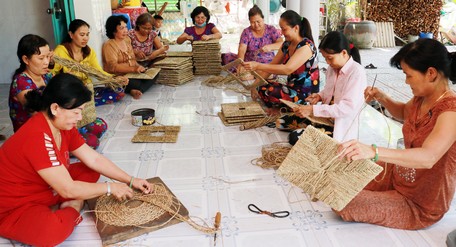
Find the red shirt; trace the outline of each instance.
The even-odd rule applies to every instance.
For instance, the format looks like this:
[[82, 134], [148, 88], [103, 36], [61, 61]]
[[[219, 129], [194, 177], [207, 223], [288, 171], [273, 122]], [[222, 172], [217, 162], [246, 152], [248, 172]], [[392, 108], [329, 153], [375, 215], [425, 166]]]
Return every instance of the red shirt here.
[[66, 169], [70, 165], [69, 160], [69, 152], [75, 150], [85, 143], [75, 127], [69, 131], [63, 130], [60, 131], [62, 139], [60, 150], [57, 147], [49, 126], [42, 112], [36, 114], [0, 147], [0, 219], [11, 210], [25, 205], [29, 203], [36, 203], [50, 206], [56, 204], [59, 198], [57, 194], [41, 177], [37, 171], [55, 166], [65, 165]]

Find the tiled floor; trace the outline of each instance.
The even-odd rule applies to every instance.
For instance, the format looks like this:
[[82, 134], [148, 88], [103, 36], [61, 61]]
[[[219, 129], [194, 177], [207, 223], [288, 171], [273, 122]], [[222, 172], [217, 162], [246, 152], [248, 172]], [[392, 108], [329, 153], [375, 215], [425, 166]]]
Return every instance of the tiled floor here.
[[[102, 141], [99, 150], [130, 174], [144, 178], [159, 176], [187, 208], [192, 216], [198, 216], [209, 222], [213, 222], [213, 217], [218, 210], [222, 213], [221, 233], [218, 238], [217, 246], [235, 247], [276, 246], [445, 246], [446, 235], [456, 227], [456, 204], [455, 200], [446, 216], [438, 223], [424, 230], [408, 231], [387, 228], [366, 224], [344, 222], [332, 212], [329, 207], [320, 202], [311, 202], [306, 194], [280, 177], [272, 170], [267, 170], [251, 165], [251, 160], [260, 156], [263, 145], [286, 140], [288, 134], [265, 127], [254, 130], [240, 131], [238, 127], [225, 127], [217, 117], [209, 116], [220, 111], [220, 103], [248, 101], [247, 97], [232, 92], [203, 86], [200, 82], [206, 77], [196, 77], [193, 81], [180, 87], [154, 86], [138, 101], [128, 97], [116, 104], [97, 107], [98, 115], [107, 121], [109, 129]], [[388, 60], [398, 49], [373, 49], [362, 51], [363, 65], [373, 63], [378, 69], [367, 70], [369, 86], [377, 76], [376, 85], [400, 100], [408, 99], [411, 95], [401, 71], [389, 67]], [[130, 111], [143, 107], [155, 108], [158, 122], [168, 125], [180, 125], [182, 129], [176, 144], [139, 144], [129, 142], [137, 128], [130, 124]], [[118, 246], [213, 246], [213, 237], [198, 232], [184, 222], [118, 244]], [[362, 125], [360, 129], [360, 139], [366, 142], [375, 142], [387, 147], [389, 133], [393, 136], [389, 143], [393, 148], [400, 134], [400, 125], [391, 121], [385, 122], [379, 113], [368, 107], [362, 113]], [[92, 215], [84, 213], [84, 220], [61, 246], [101, 246]], [[0, 124], [1, 134], [12, 135], [12, 129], [8, 115], [7, 97], [9, 85], [0, 84]], [[288, 210], [292, 214], [287, 218], [281, 219], [250, 213], [246, 208], [250, 202], [265, 210], [276, 211]], [[14, 246], [9, 240], [0, 238], [0, 246]], [[234, 182], [255, 179], [251, 181], [229, 184], [219, 179]]]

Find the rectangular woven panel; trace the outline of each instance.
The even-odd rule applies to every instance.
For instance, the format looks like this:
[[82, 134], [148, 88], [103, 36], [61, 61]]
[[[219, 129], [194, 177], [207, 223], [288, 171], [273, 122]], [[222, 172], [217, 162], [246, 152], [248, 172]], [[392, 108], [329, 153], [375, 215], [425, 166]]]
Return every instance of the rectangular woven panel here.
[[180, 130], [180, 126], [140, 126], [136, 134], [131, 140], [132, 142], [137, 143], [173, 143], [177, 142], [178, 134]]
[[226, 126], [230, 126], [241, 125], [255, 122], [259, 119], [255, 119], [233, 120], [228, 121], [221, 112], [218, 112], [217, 114], [221, 120], [224, 125]]
[[343, 209], [363, 188], [384, 169], [370, 160], [347, 161], [337, 157], [338, 142], [311, 126], [307, 126], [297, 143], [293, 147], [277, 171], [278, 174], [296, 186], [302, 189], [312, 197], [322, 201], [338, 211]]
[[143, 73], [128, 73], [125, 75], [124, 76], [128, 78], [137, 79], [151, 79], [155, 78], [160, 71], [160, 68], [150, 68]]
[[236, 118], [254, 116], [265, 116], [265, 112], [261, 106], [258, 102], [251, 101], [251, 102], [228, 103], [221, 104], [222, 114], [227, 118]]

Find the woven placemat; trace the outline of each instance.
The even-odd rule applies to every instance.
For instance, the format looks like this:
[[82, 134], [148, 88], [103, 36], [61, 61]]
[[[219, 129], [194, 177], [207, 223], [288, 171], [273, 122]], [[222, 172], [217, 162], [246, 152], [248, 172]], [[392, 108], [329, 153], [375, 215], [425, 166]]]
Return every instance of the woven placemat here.
[[255, 116], [262, 115], [260, 116], [265, 116], [265, 112], [259, 103], [254, 101], [253, 101], [248, 102], [228, 103], [221, 104], [221, 109], [224, 116], [228, 118], [233, 117], [240, 117]]
[[173, 143], [177, 142], [178, 134], [180, 130], [180, 126], [140, 126], [136, 134], [131, 140], [132, 142], [137, 143]]
[[281, 176], [296, 186], [302, 189], [312, 197], [321, 200], [336, 210], [340, 211], [373, 179], [384, 169], [370, 160], [347, 161], [337, 157], [338, 142], [324, 134], [324, 133], [309, 125], [288, 154], [277, 172]]
[[217, 114], [221, 120], [224, 125], [227, 126], [233, 126], [245, 124], [254, 122], [257, 120], [251, 121], [247, 121], [241, 122], [243, 121], [238, 122], [234, 121], [235, 122], [228, 122], [222, 112], [218, 112]]
[[174, 51], [168, 51], [166, 54], [167, 57], [192, 57], [192, 52], [188, 52]]
[[160, 71], [160, 68], [149, 68], [143, 73], [128, 73], [123, 76], [129, 78], [134, 79], [151, 79], [155, 78]]

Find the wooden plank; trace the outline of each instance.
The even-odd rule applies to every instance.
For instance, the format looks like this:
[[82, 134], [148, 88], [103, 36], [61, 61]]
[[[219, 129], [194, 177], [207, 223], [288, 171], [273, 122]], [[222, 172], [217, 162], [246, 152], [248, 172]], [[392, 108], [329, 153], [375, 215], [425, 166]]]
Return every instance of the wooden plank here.
[[393, 22], [376, 22], [377, 32], [377, 38], [374, 44], [374, 47], [395, 47], [394, 30]]
[[[116, 243], [139, 236], [146, 233], [158, 230], [162, 228], [176, 224], [182, 222], [175, 218], [171, 219], [166, 225], [160, 226], [161, 225], [169, 220], [172, 217], [167, 213], [165, 213], [157, 219], [151, 222], [145, 223], [142, 227], [128, 226], [122, 227], [109, 225], [100, 220], [96, 224], [98, 233], [100, 234], [100, 237], [104, 246]], [[180, 203], [175, 196], [169, 189], [163, 181], [158, 177], [156, 177], [147, 179], [150, 183], [155, 184], [161, 183], [176, 199]], [[181, 204], [179, 214], [187, 218], [189, 214], [187, 209]], [[94, 211], [96, 204], [97, 198], [93, 198], [95, 199], [88, 200], [89, 209]], [[135, 207], [134, 202], [131, 202], [130, 206]], [[136, 202], [138, 204], [141, 202]]]

